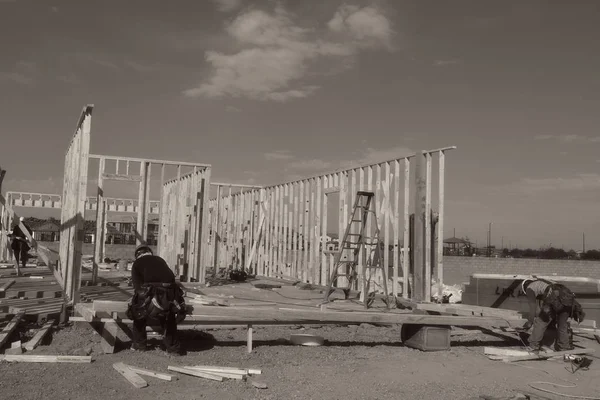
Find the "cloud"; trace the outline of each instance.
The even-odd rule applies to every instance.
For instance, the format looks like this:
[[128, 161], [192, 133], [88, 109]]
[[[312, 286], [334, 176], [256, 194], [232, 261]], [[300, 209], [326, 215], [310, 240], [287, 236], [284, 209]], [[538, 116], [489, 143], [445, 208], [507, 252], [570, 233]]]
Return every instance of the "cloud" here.
[[36, 64], [31, 62], [25, 61], [20, 61], [15, 63], [11, 72], [4, 72], [0, 71], [0, 81], [7, 81], [22, 85], [32, 85], [35, 81], [34, 77], [37, 73], [37, 69]]
[[[336, 13], [328, 25], [330, 30], [305, 28], [294, 23], [293, 15], [278, 5], [273, 12], [251, 9], [242, 13], [225, 25], [225, 31], [241, 48], [237, 53], [229, 54], [214, 50], [205, 51], [205, 59], [212, 69], [210, 77], [196, 87], [184, 91], [184, 96], [215, 98], [227, 96], [232, 97], [242, 97], [256, 100], [281, 102], [310, 96], [319, 89], [318, 85], [305, 82], [311, 66], [320, 60], [333, 60], [348, 66], [348, 59], [354, 57], [360, 49], [384, 47], [389, 45], [392, 33], [388, 19], [376, 7], [366, 7], [342, 6]], [[336, 40], [327, 40], [323, 37], [334, 34]]]
[[265, 159], [270, 161], [279, 160], [290, 160], [295, 158], [295, 156], [288, 150], [275, 150], [277, 151], [269, 152], [264, 154]]
[[[344, 169], [351, 169], [366, 165], [371, 165], [400, 158], [414, 154], [413, 150], [403, 147], [394, 147], [386, 149], [381, 149], [367, 148], [354, 159], [334, 160], [312, 159], [298, 159], [286, 164], [286, 172], [304, 172], [325, 173], [333, 170]], [[292, 179], [297, 174], [288, 175], [288, 179]]]
[[332, 31], [338, 33], [346, 33], [356, 40], [356, 45], [369, 47], [383, 45], [389, 46], [391, 37], [393, 33], [390, 22], [376, 7], [370, 6], [361, 8], [357, 6], [343, 4], [335, 13], [333, 17], [328, 23], [328, 28]]
[[237, 107], [231, 105], [227, 105], [225, 109], [226, 109], [227, 112], [242, 112], [240, 111], [242, 110]]
[[222, 12], [230, 12], [240, 7], [242, 3], [242, 0], [212, 0], [216, 5], [218, 10]]
[[447, 60], [436, 60], [433, 62], [433, 66], [437, 67], [441, 67], [451, 65], [459, 64], [460, 62], [459, 60], [451, 59]]
[[526, 194], [533, 194], [553, 192], [564, 192], [583, 191], [596, 190], [600, 189], [600, 174], [594, 173], [586, 173], [567, 178], [562, 177], [550, 178], [524, 178], [517, 182], [513, 183], [501, 188], [502, 192]]
[[559, 141], [565, 143], [572, 143], [576, 142], [581, 143], [596, 143], [600, 142], [600, 137], [591, 137], [574, 134], [556, 135], [552, 135], [542, 134], [534, 136], [534, 140], [552, 140]]
[[318, 171], [327, 172], [327, 170], [331, 169], [336, 165], [332, 162], [319, 159], [311, 159], [309, 160], [300, 160], [291, 162], [287, 165], [289, 169], [300, 171]]

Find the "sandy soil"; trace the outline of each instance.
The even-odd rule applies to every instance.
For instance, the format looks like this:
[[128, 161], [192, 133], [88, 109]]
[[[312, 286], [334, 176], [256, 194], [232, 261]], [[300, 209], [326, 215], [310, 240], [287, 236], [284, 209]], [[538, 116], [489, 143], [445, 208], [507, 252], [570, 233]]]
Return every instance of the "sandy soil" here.
[[[114, 354], [102, 354], [99, 337], [85, 322], [55, 330], [44, 344], [29, 354], [70, 354], [83, 355], [90, 350], [94, 361], [90, 364], [44, 364], [0, 362], [0, 399], [90, 399], [126, 399], [135, 400], [159, 398], [192, 399], [412, 399], [475, 399], [481, 395], [506, 396], [521, 392], [538, 392], [528, 386], [529, 382], [554, 380], [548, 373], [577, 383], [577, 387], [572, 389], [545, 387], [571, 394], [600, 396], [600, 365], [595, 358], [590, 370], [572, 374], [565, 369], [566, 363], [559, 361], [542, 361], [507, 364], [487, 359], [483, 354], [483, 346], [512, 346], [517, 349], [519, 343], [483, 334], [478, 331], [457, 331], [453, 338], [452, 351], [423, 352], [399, 345], [400, 327], [378, 327], [367, 325], [344, 327], [335, 326], [318, 328], [262, 327], [255, 328], [253, 353], [248, 354], [245, 347], [246, 331], [242, 329], [225, 329], [182, 332], [189, 354], [183, 357], [169, 357], [158, 348], [143, 354], [123, 349]], [[199, 364], [260, 368], [263, 375], [249, 378], [246, 382], [230, 380], [215, 382], [167, 371], [167, 365], [183, 366]], [[179, 376], [178, 381], [168, 382], [146, 377], [149, 387], [136, 389], [111, 367], [117, 361]], [[316, 333], [326, 338], [326, 345], [319, 347], [292, 346], [287, 340], [293, 332]], [[590, 340], [580, 339], [579, 345], [600, 348]], [[252, 380], [268, 384], [268, 389], [253, 388]], [[21, 339], [26, 340], [31, 331], [20, 331]], [[548, 395], [540, 398], [562, 398]]]

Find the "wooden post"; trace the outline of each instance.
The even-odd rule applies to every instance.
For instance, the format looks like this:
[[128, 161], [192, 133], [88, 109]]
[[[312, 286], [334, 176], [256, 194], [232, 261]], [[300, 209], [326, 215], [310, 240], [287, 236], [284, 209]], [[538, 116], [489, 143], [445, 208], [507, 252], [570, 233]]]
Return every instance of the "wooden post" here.
[[431, 269], [432, 265], [431, 254], [432, 256], [431, 212], [431, 186], [432, 162], [431, 153], [425, 153], [426, 165], [426, 188], [425, 192], [426, 196], [425, 203], [425, 239], [424, 250], [425, 268], [424, 291], [424, 301], [431, 302], [431, 285], [432, 273]]
[[214, 210], [215, 214], [215, 224], [213, 227], [213, 234], [214, 242], [213, 240], [214, 252], [214, 268], [212, 276], [216, 277], [217, 272], [219, 264], [219, 253], [218, 251], [221, 238], [220, 237], [221, 212], [220, 208], [221, 198], [221, 185], [217, 185], [217, 191], [216, 204]]
[[103, 263], [102, 247], [104, 230], [103, 229], [103, 223], [102, 219], [103, 215], [104, 193], [103, 186], [103, 176], [105, 168], [105, 158], [100, 158], [99, 162], [96, 204], [96, 228], [94, 244], [94, 260], [92, 274], [92, 283], [94, 286], [97, 282], [98, 270], [98, 264]]
[[403, 298], [408, 299], [409, 295], [410, 257], [410, 253], [415, 249], [410, 248], [410, 215], [409, 211], [410, 187], [410, 159], [405, 157], [404, 164], [404, 203], [403, 212], [404, 216], [403, 221], [404, 221], [403, 244]]
[[148, 183], [147, 175], [148, 175], [149, 166], [147, 162], [140, 162], [140, 171], [141, 181], [139, 185], [137, 218], [136, 231], [136, 245], [146, 244], [147, 240], [146, 236], [147, 228], [147, 205]]
[[441, 300], [443, 292], [443, 252], [444, 230], [444, 215], [445, 189], [444, 185], [445, 169], [445, 155], [443, 150], [439, 152], [439, 185], [438, 216], [437, 229], [438, 233], [437, 250], [437, 276], [439, 292], [437, 297]]
[[415, 204], [414, 243], [413, 255], [414, 263], [414, 286], [412, 296], [413, 300], [418, 302], [427, 301], [425, 287], [427, 276], [426, 278], [425, 256], [424, 252], [425, 244], [425, 228], [427, 188], [426, 177], [425, 152], [421, 152], [415, 156]]

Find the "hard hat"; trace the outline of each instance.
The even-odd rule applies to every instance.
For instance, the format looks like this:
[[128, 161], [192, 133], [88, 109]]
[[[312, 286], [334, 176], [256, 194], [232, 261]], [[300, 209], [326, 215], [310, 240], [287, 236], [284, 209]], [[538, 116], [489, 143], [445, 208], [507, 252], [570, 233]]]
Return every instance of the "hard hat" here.
[[148, 253], [153, 254], [152, 250], [151, 249], [148, 245], [142, 244], [138, 246], [137, 246], [134, 253], [134, 257], [137, 259], [140, 255], [144, 253]]
[[22, 215], [19, 219], [20, 222], [23, 222], [24, 221], [24, 217]]
[[537, 279], [531, 278], [528, 278], [524, 279], [521, 285], [521, 290], [522, 288], [523, 293], [526, 293], [526, 286], [530, 285], [528, 284], [530, 283], [536, 280]]

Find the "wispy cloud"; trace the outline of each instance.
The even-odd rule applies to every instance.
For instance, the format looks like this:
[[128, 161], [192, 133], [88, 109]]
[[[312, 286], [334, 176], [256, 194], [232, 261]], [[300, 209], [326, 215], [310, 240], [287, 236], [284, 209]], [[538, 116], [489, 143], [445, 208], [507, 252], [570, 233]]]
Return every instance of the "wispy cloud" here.
[[579, 135], [575, 134], [555, 135], [540, 134], [534, 137], [535, 140], [544, 141], [552, 140], [561, 142], [566, 143], [576, 143], [574, 142], [583, 143], [590, 143], [600, 142], [600, 137], [592, 137]]
[[500, 188], [503, 193], [523, 194], [533, 194], [553, 192], [564, 192], [583, 191], [596, 190], [600, 189], [600, 174], [594, 173], [583, 173], [575, 176], [569, 177], [541, 178], [524, 178], [516, 182]]
[[270, 161], [279, 160], [290, 160], [295, 158], [295, 156], [288, 150], [274, 150], [276, 151], [265, 153], [264, 155], [265, 159]]
[[10, 82], [22, 85], [32, 85], [35, 81], [35, 76], [37, 72], [37, 68], [35, 63], [30, 62], [26, 61], [20, 61], [15, 63], [11, 71], [0, 71], [0, 81]]
[[294, 176], [296, 172], [325, 173], [339, 169], [350, 169], [365, 165], [375, 164], [401, 158], [415, 153], [412, 150], [404, 147], [394, 147], [386, 149], [367, 148], [353, 159], [332, 160], [318, 159], [296, 159], [286, 164], [286, 171], [290, 173]]
[[212, 0], [216, 5], [218, 10], [222, 12], [230, 12], [238, 8], [242, 5], [243, 0]]
[[227, 112], [241, 112], [241, 109], [237, 107], [231, 105], [227, 105], [225, 109], [226, 109]]
[[389, 48], [393, 32], [389, 21], [376, 6], [371, 6], [360, 8], [356, 6], [343, 6], [338, 9], [326, 27], [319, 29], [311, 29], [300, 26], [294, 22], [294, 16], [278, 4], [272, 13], [254, 9], [247, 10], [225, 25], [225, 30], [229, 37], [243, 48], [236, 53], [228, 54], [214, 50], [205, 51], [205, 59], [212, 69], [210, 77], [196, 87], [184, 91], [185, 96], [216, 98], [227, 96], [232, 97], [242, 97], [256, 100], [282, 102], [309, 96], [318, 90], [320, 86], [305, 82], [310, 68], [318, 60], [333, 60], [346, 64], [348, 59], [353, 57], [362, 49]]

